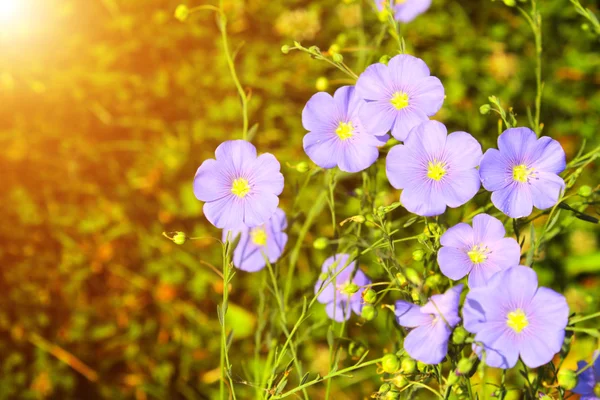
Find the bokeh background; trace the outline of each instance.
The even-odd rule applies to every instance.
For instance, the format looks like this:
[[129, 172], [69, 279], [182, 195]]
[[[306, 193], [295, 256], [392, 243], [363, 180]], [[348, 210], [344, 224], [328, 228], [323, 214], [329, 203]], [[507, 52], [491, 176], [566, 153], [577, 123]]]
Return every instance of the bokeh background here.
[[[215, 17], [211, 12], [193, 14], [184, 24], [172, 17], [179, 0], [0, 0], [0, 337], [0, 399], [82, 399], [211, 398], [218, 387], [219, 328], [215, 310], [224, 287], [210, 265], [220, 269], [221, 249], [211, 238], [221, 234], [205, 220], [191, 185], [195, 170], [223, 140], [241, 137], [241, 111], [237, 94], [225, 62]], [[296, 188], [306, 177], [293, 167], [303, 161], [301, 109], [316, 89], [317, 78], [327, 78], [329, 91], [351, 82], [340, 72], [299, 52], [283, 55], [279, 48], [296, 40], [325, 49], [337, 43], [350, 67], [359, 72], [384, 54], [395, 55], [395, 42], [387, 35], [379, 48], [371, 45], [383, 27], [369, 1], [224, 0], [231, 42], [241, 83], [250, 93], [250, 122], [257, 125], [252, 141], [261, 152], [270, 151], [280, 159], [286, 180], [281, 206], [291, 212], [290, 244], [297, 238], [299, 226], [323, 185], [318, 177], [298, 196]], [[409, 53], [424, 59], [446, 87], [447, 101], [436, 117], [452, 130], [467, 130], [487, 148], [494, 146], [499, 126], [495, 115], [480, 115], [479, 108], [491, 94], [499, 97], [505, 107], [513, 106], [520, 125], [527, 125], [526, 108], [535, 101], [535, 46], [530, 28], [519, 13], [501, 2], [436, 0], [428, 12], [401, 28]], [[545, 134], [560, 140], [571, 160], [586, 138], [588, 150], [598, 145], [600, 102], [600, 42], [567, 0], [541, 1], [544, 40], [542, 120]], [[565, 292], [574, 311], [590, 312], [600, 307], [598, 292], [600, 261], [597, 225], [567, 218], [536, 264], [542, 283]], [[236, 379], [249, 389], [258, 320], [262, 274], [238, 273], [233, 280], [228, 322], [236, 330], [231, 353]], [[302, 247], [294, 288], [295, 302], [311, 292], [321, 263], [330, 253], [313, 249], [314, 238], [332, 235], [329, 214], [325, 208], [312, 225]], [[307, 332], [301, 355], [306, 371], [326, 372], [328, 355], [324, 332], [315, 321], [314, 332]], [[366, 397], [381, 384], [373, 371], [335, 382], [338, 399]], [[386, 322], [350, 329], [377, 354], [390, 345], [390, 337], [379, 334]], [[160, 234], [179, 230], [200, 238], [179, 247]], [[597, 346], [593, 339], [582, 335], [569, 366]], [[576, 185], [598, 185], [598, 165], [590, 164]], [[378, 204], [392, 204], [399, 194], [382, 180]], [[337, 187], [338, 196], [350, 196], [360, 180], [346, 179]], [[357, 214], [357, 202], [343, 201], [337, 208], [342, 217]], [[398, 248], [398, 258], [410, 264], [414, 243]], [[404, 220], [410, 216], [400, 207], [392, 216]], [[598, 217], [594, 203], [585, 212]], [[320, 399], [319, 387], [312, 394]]]

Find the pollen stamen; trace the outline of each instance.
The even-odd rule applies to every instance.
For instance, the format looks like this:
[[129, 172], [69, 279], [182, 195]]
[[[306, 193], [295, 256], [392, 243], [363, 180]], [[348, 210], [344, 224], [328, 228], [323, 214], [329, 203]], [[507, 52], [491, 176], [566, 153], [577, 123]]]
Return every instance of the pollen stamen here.
[[429, 161], [428, 164], [427, 176], [431, 179], [438, 181], [442, 179], [446, 174], [447, 172], [446, 168], [446, 164], [440, 161], [435, 160], [433, 161]]
[[250, 186], [248, 180], [247, 180], [243, 178], [238, 178], [233, 181], [231, 191], [233, 194], [241, 198], [245, 197], [249, 192], [250, 190]]
[[354, 128], [352, 122], [340, 122], [338, 127], [335, 131], [337, 135], [342, 141], [346, 140], [350, 138], [354, 135]]
[[394, 94], [390, 101], [390, 102], [397, 110], [401, 110], [409, 105], [409, 97], [407, 93], [400, 91], [398, 91], [394, 93]]
[[507, 323], [506, 321], [507, 326], [511, 328], [516, 333], [521, 333], [529, 324], [528, 318], [524, 312], [520, 308], [515, 310], [508, 313], [507, 316]]
[[471, 250], [467, 252], [467, 254], [472, 262], [475, 264], [479, 264], [485, 262], [487, 259], [487, 251], [488, 249], [482, 245], [474, 245], [471, 249]]
[[526, 183], [530, 180], [529, 179], [533, 172], [533, 168], [528, 168], [526, 164], [521, 164], [513, 167], [513, 180], [522, 183]]
[[267, 234], [264, 228], [262, 227], [256, 227], [258, 228], [253, 228], [250, 233], [250, 235], [252, 242], [256, 245], [261, 246], [265, 246], [267, 242]]

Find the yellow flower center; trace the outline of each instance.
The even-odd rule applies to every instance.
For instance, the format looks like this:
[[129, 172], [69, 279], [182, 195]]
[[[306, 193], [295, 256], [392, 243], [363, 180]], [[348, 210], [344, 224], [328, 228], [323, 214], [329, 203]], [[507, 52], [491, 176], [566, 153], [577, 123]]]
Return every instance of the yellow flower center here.
[[527, 168], [526, 164], [519, 164], [521, 165], [514, 166], [513, 169], [513, 179], [518, 182], [525, 183], [527, 182], [533, 171], [533, 169], [531, 168]]
[[408, 94], [400, 91], [396, 92], [395, 92], [390, 102], [397, 110], [401, 110], [409, 105], [409, 98]]
[[517, 310], [507, 313], [507, 320], [506, 324], [517, 333], [522, 332], [529, 324], [526, 314], [520, 309], [515, 309]]
[[436, 160], [432, 161], [429, 161], [428, 165], [427, 176], [431, 179], [438, 181], [441, 180], [446, 173], [447, 172], [445, 167], [446, 167], [445, 163]]
[[335, 132], [336, 132], [337, 136], [342, 140], [346, 140], [350, 138], [354, 135], [354, 128], [352, 124], [352, 122], [340, 122], [338, 127]]
[[250, 235], [251, 239], [253, 243], [259, 246], [265, 246], [267, 242], [267, 234], [264, 228], [262, 227], [258, 227], [251, 230]]
[[486, 248], [481, 245], [474, 245], [471, 250], [467, 252], [467, 254], [472, 262], [475, 264], [479, 264], [484, 262], [487, 258], [487, 255]]
[[232, 185], [231, 192], [235, 195], [241, 198], [245, 197], [249, 192], [250, 190], [250, 186], [247, 180], [243, 178], [238, 178], [234, 180]]
[[395, 0], [395, 4], [398, 5], [400, 5], [406, 3], [407, 0]]

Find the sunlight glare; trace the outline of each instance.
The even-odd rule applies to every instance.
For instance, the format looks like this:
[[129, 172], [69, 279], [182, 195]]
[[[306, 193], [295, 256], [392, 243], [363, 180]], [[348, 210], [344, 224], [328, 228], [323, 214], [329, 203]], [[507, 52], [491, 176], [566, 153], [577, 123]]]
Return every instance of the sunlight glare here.
[[0, 23], [9, 23], [14, 22], [14, 19], [16, 19], [20, 13], [21, 9], [22, 0], [0, 0]]

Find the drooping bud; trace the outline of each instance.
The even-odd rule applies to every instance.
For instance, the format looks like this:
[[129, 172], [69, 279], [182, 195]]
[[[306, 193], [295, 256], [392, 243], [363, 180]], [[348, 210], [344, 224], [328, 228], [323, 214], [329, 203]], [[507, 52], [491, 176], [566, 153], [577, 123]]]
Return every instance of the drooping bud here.
[[318, 250], [322, 250], [326, 248], [329, 244], [329, 240], [327, 238], [323, 237], [318, 237], [313, 243], [313, 247]]
[[593, 190], [590, 186], [586, 185], [584, 185], [580, 187], [578, 191], [579, 196], [586, 197], [592, 196]]
[[190, 12], [189, 8], [185, 5], [183, 4], [179, 4], [175, 10], [174, 15], [176, 19], [182, 22], [186, 21], [190, 13]]
[[290, 50], [290, 46], [288, 45], [283, 45], [281, 48], [281, 52], [284, 54], [288, 54]]
[[425, 252], [421, 249], [417, 249], [413, 251], [412, 256], [412, 257], [414, 261], [420, 261], [423, 259]]
[[473, 366], [473, 362], [468, 358], [463, 358], [461, 359], [460, 359], [457, 365], [456, 372], [462, 375], [468, 374], [471, 370]]
[[182, 245], [187, 241], [187, 237], [185, 233], [183, 232], [179, 232], [178, 230], [172, 238], [173, 242], [178, 245]]
[[400, 367], [400, 361], [398, 357], [394, 354], [388, 354], [383, 357], [382, 362], [382, 369], [387, 373], [394, 373], [398, 371]]
[[401, 362], [401, 371], [406, 374], [410, 374], [414, 373], [417, 369], [417, 365], [416, 361], [411, 358], [407, 357], [404, 357]]
[[459, 345], [464, 343], [468, 335], [468, 333], [464, 327], [460, 326], [454, 330], [452, 337], [452, 342], [455, 344]]
[[364, 320], [370, 321], [377, 317], [378, 312], [377, 310], [374, 306], [370, 304], [365, 304], [367, 305], [364, 305], [361, 312], [361, 316], [366, 319]]
[[375, 302], [377, 298], [377, 293], [372, 289], [370, 288], [363, 291], [362, 297], [365, 303], [373, 303]]
[[485, 104], [481, 106], [479, 110], [482, 115], [485, 115], [489, 113], [491, 109], [491, 107], [489, 104]]

